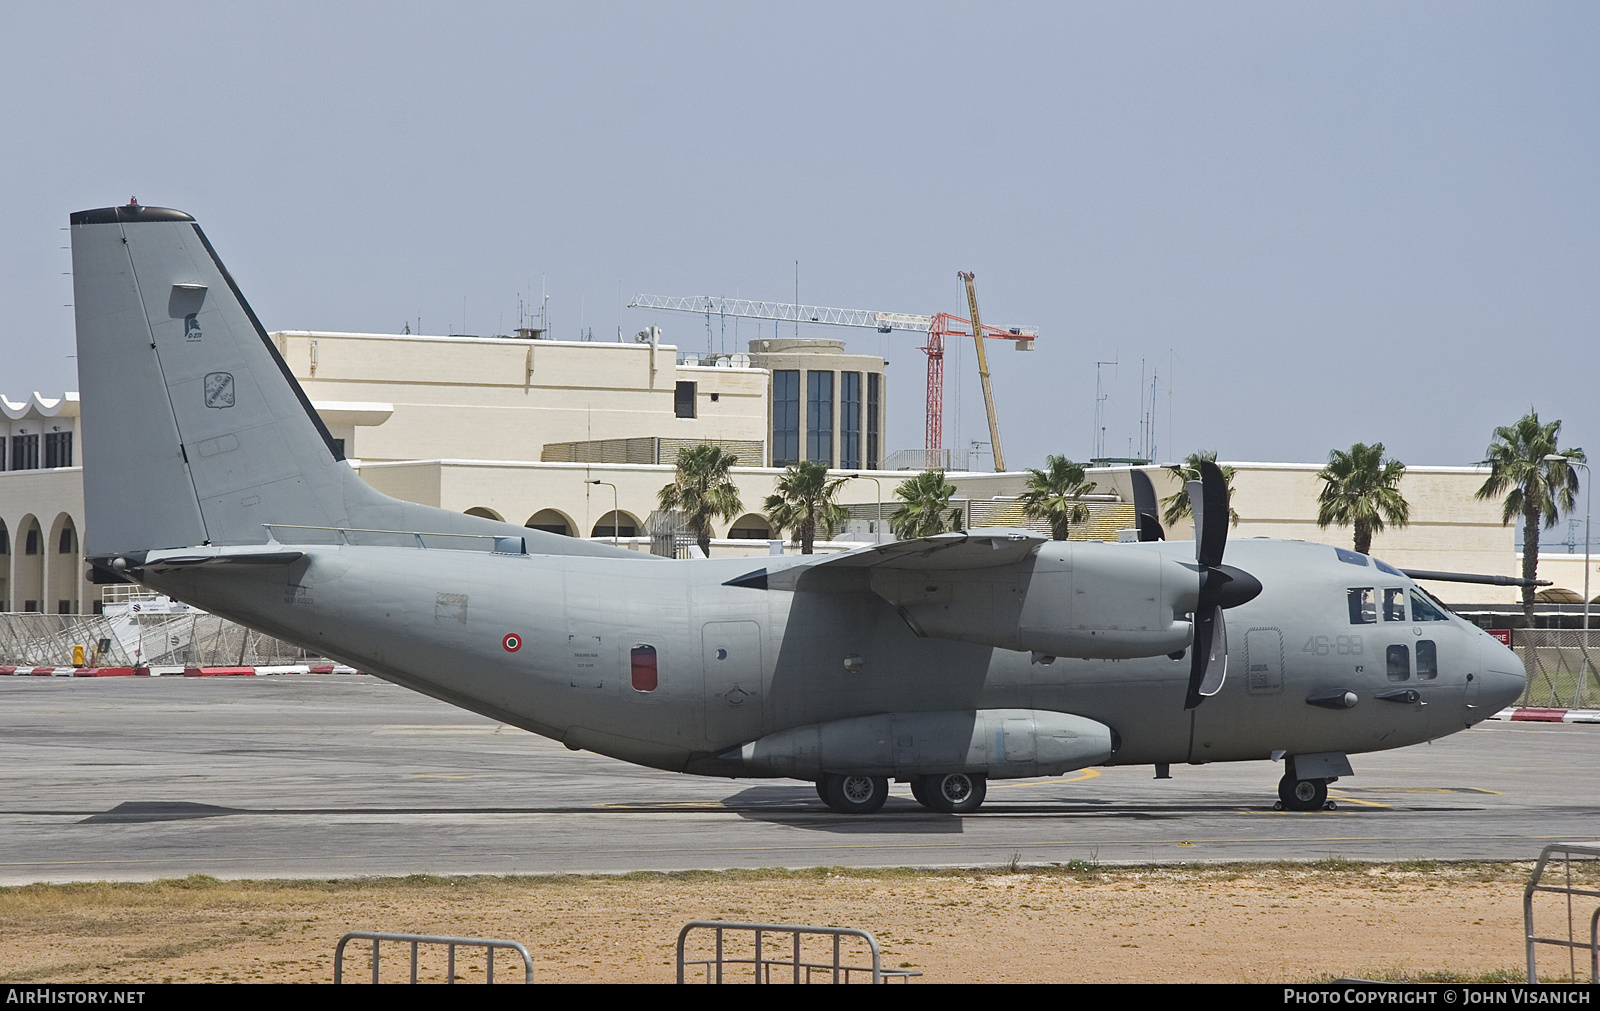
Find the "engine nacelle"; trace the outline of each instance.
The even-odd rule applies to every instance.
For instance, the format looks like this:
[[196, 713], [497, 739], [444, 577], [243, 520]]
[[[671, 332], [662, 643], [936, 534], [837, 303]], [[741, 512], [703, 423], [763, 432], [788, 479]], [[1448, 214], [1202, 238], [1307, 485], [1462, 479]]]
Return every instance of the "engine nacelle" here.
[[1199, 567], [1172, 553], [1131, 545], [1054, 541], [1042, 545], [1027, 566], [933, 570], [881, 567], [871, 571], [871, 590], [894, 605], [917, 634], [1065, 657], [1119, 659], [1162, 655], [1185, 650], [1192, 642], [1192, 624], [1185, 616], [1193, 612], [1199, 596]]
[[717, 759], [740, 763], [752, 774], [815, 780], [827, 772], [898, 777], [953, 772], [980, 773], [992, 779], [1048, 776], [1103, 763], [1113, 752], [1113, 736], [1109, 727], [1087, 718], [1061, 712], [1020, 709], [987, 709], [981, 710], [892, 713], [850, 718], [783, 730], [718, 754]]

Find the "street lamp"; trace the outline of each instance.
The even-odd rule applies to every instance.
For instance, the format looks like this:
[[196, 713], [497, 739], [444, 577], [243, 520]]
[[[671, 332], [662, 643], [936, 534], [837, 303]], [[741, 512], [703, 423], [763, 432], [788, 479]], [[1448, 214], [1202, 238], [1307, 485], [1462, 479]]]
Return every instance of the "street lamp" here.
[[584, 483], [595, 485], [604, 485], [610, 487], [613, 492], [614, 507], [613, 510], [613, 542], [614, 546], [618, 544], [619, 508], [618, 509], [617, 489], [614, 484], [598, 479], [589, 479]]
[[1585, 533], [1584, 592], [1581, 647], [1585, 664], [1585, 676], [1579, 678], [1578, 696], [1574, 700], [1574, 705], [1581, 705], [1581, 695], [1587, 676], [1588, 660], [1587, 643], [1589, 624], [1590, 601], [1590, 507], [1592, 496], [1592, 473], [1587, 463], [1559, 454], [1553, 454], [1543, 457], [1543, 462], [1551, 463], [1560, 462], [1572, 466], [1582, 467], [1585, 471]]
[[850, 479], [864, 479], [872, 481], [875, 485], [877, 498], [877, 524], [876, 535], [881, 538], [883, 522], [883, 516], [882, 512], [883, 500], [880, 481], [876, 478], [866, 477], [858, 472], [845, 475]]

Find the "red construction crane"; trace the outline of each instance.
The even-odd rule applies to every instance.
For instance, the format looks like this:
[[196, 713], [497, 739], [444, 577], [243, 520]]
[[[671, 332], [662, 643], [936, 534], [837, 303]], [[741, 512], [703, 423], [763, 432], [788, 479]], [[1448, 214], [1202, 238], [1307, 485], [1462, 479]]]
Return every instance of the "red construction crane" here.
[[[1035, 327], [1000, 328], [976, 321], [976, 300], [970, 292], [970, 273], [960, 275], [969, 285], [969, 302], [974, 320], [942, 312], [931, 316], [767, 302], [706, 296], [674, 297], [639, 294], [628, 306], [698, 313], [709, 319], [716, 316], [875, 329], [882, 333], [902, 332], [919, 333], [927, 338], [921, 349], [927, 357], [927, 392], [925, 434], [927, 450], [942, 450], [944, 338], [972, 335], [979, 346], [980, 362], [986, 362], [980, 338], [1013, 340], [1017, 350], [1032, 350], [1038, 333]], [[985, 366], [981, 363], [996, 471], [1004, 469], [997, 422]]]

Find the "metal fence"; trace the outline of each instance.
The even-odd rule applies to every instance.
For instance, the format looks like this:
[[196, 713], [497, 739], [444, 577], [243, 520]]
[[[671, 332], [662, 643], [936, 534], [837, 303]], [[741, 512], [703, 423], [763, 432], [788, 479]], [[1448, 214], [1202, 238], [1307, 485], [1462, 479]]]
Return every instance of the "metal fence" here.
[[1600, 630], [1518, 629], [1512, 632], [1513, 650], [1523, 662], [1528, 676], [1527, 686], [1519, 705], [1527, 707], [1568, 708], [1600, 708], [1600, 676], [1596, 673], [1600, 660]]
[[[1600, 857], [1600, 842], [1551, 844], [1543, 849], [1524, 891], [1524, 917], [1527, 969], [1527, 980], [1530, 984], [1539, 982], [1536, 959], [1538, 945], [1567, 949], [1569, 959], [1567, 981], [1584, 982], [1582, 969], [1586, 967], [1589, 984], [1600, 983], [1600, 904], [1591, 913], [1587, 913], [1588, 900], [1600, 898], [1600, 890], [1574, 883], [1574, 862], [1580, 862], [1580, 868], [1593, 868]], [[1566, 923], [1565, 937], [1535, 934], [1535, 897], [1541, 894], [1552, 894], [1558, 897], [1557, 911], [1564, 907]], [[1587, 967], [1578, 961], [1579, 951], [1587, 952]], [[1581, 923], [1587, 925], [1587, 940], [1583, 935]], [[1591, 877], [1580, 870], [1579, 877]]]
[[[907, 968], [883, 969], [878, 942], [870, 932], [858, 928], [824, 927], [720, 921], [691, 921], [680, 930], [676, 946], [677, 984], [685, 983], [688, 966], [705, 967], [707, 983], [721, 984], [728, 981], [727, 970], [735, 966], [750, 966], [754, 983], [773, 983], [773, 969], [786, 970], [794, 984], [811, 983], [815, 974], [823, 975], [832, 983], [850, 983], [851, 973], [867, 973], [875, 985], [896, 977], [904, 982], [922, 972]], [[695, 959], [686, 958], [687, 939], [693, 931], [711, 931], [714, 936], [714, 949], [711, 957]], [[870, 966], [850, 965], [842, 960], [842, 940], [848, 937], [864, 940], [870, 952]], [[802, 938], [807, 935], [831, 938], [831, 958], [824, 960], [808, 960], [802, 956]], [[751, 934], [753, 941], [753, 953], [747, 956], [728, 951], [725, 935], [730, 932], [738, 935]], [[764, 937], [768, 934], [789, 934], [788, 944], [764, 946]]]
[[522, 959], [526, 984], [534, 983], [534, 970], [530, 954], [522, 943], [506, 940], [382, 932], [354, 931], [343, 935], [337, 943], [334, 962], [334, 984], [342, 984], [345, 947], [351, 940], [368, 940], [372, 941], [371, 958], [371, 983], [380, 983], [380, 944], [385, 940], [409, 945], [410, 957], [409, 983], [418, 983], [419, 949], [420, 945], [446, 946], [448, 951], [445, 978], [446, 984], [455, 984], [457, 976], [456, 948], [461, 947], [484, 948], [486, 957], [486, 983], [494, 983], [494, 954], [496, 949], [507, 949], [516, 952]]
[[250, 630], [213, 614], [195, 612], [171, 614], [107, 615], [55, 615], [36, 613], [0, 613], [0, 663], [18, 666], [67, 666], [74, 663], [73, 646], [83, 646], [88, 666], [269, 666], [317, 662], [323, 658], [294, 645]]

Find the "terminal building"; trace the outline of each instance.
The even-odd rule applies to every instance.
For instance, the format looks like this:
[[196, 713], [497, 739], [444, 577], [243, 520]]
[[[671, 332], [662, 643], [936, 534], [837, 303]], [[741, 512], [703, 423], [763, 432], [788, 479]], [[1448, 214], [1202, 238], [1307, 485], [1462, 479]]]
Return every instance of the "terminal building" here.
[[[846, 481], [840, 496], [853, 520], [825, 550], [841, 550], [885, 535], [896, 486], [910, 474], [894, 469], [885, 442], [888, 396], [886, 364], [881, 357], [846, 353], [842, 340], [773, 337], [750, 342], [747, 354], [683, 354], [651, 329], [631, 344], [539, 340], [533, 330], [511, 337], [394, 335], [280, 331], [270, 337], [352, 466], [374, 487], [395, 497], [574, 536], [612, 538], [644, 552], [660, 489], [671, 481], [679, 448], [714, 443], [739, 459], [733, 473], [745, 510], [714, 524], [713, 553], [766, 555], [777, 536], [761, 510], [783, 467], [803, 459], [822, 462]], [[97, 610], [101, 589], [86, 580], [83, 561], [83, 462], [77, 393], [0, 400], [0, 610], [73, 614]], [[1401, 488], [1411, 505], [1411, 526], [1376, 535], [1373, 552], [1398, 567], [1511, 575], [1521, 572], [1512, 529], [1500, 522], [1500, 505], [1473, 497], [1488, 473], [1483, 468], [1411, 466]], [[1352, 532], [1315, 524], [1321, 463], [1235, 463], [1235, 537], [1267, 536], [1348, 545]], [[1047, 527], [1023, 514], [1019, 501], [1028, 475], [953, 472], [948, 475], [967, 526]], [[1091, 470], [1090, 522], [1073, 527], [1072, 538], [1113, 540], [1134, 523], [1129, 471], [1124, 467]], [[1583, 555], [1544, 554], [1539, 575], [1555, 582], [1544, 599], [1582, 602]], [[1444, 584], [1432, 587], [1444, 600], [1510, 604], [1518, 598], [1515, 588]], [[1160, 496], [1176, 492], [1179, 484], [1164, 468], [1147, 468]], [[1187, 523], [1167, 533], [1173, 539], [1192, 536]]]

